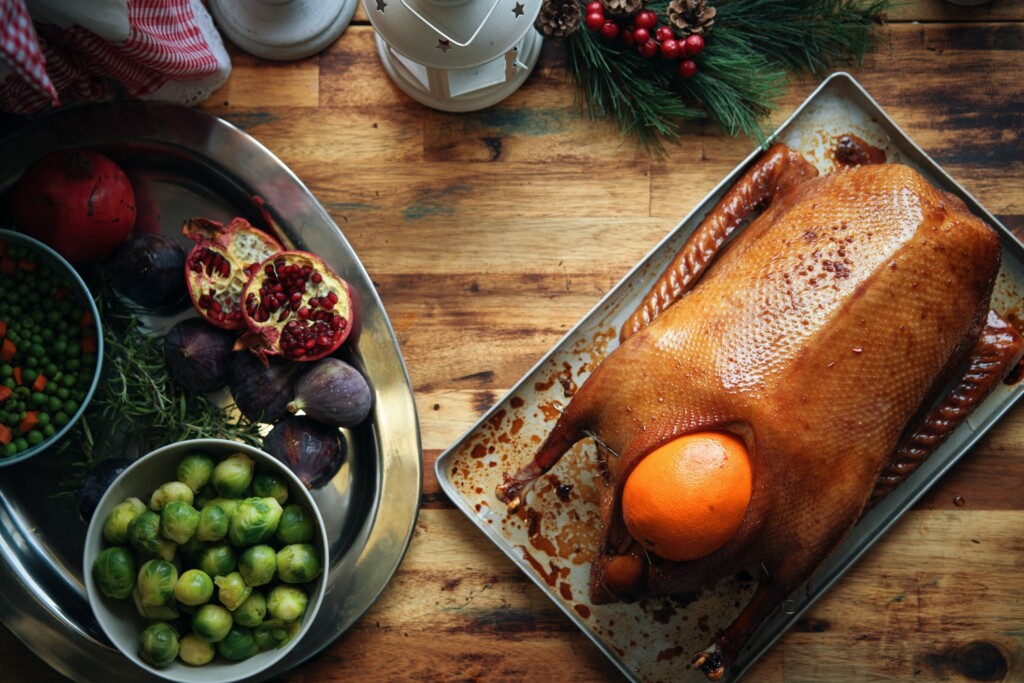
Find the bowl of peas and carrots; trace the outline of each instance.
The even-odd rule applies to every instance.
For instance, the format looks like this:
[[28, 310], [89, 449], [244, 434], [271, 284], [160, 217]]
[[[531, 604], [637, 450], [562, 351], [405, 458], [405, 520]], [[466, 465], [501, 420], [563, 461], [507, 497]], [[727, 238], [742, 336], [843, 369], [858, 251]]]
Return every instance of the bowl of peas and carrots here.
[[103, 358], [103, 337], [96, 305], [83, 280], [66, 260], [38, 240], [17, 232], [0, 229], [0, 468], [25, 460], [55, 444], [82, 415], [98, 384]]

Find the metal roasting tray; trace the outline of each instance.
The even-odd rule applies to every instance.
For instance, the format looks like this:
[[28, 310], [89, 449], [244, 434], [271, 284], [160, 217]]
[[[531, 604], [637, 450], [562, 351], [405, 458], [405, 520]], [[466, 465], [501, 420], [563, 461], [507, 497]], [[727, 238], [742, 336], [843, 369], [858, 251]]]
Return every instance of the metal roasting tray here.
[[[357, 256], [327, 212], [286, 166], [255, 140], [223, 120], [193, 109], [163, 104], [121, 103], [72, 108], [43, 118], [3, 141], [0, 159], [0, 227], [10, 225], [10, 189], [27, 165], [47, 152], [64, 147], [88, 147], [103, 152], [120, 163], [133, 182], [139, 213], [135, 231], [162, 231], [190, 245], [180, 233], [183, 220], [196, 215], [225, 221], [237, 215], [277, 234], [287, 246], [316, 252], [351, 285], [361, 320], [347, 343], [350, 361], [361, 366], [373, 386], [375, 404], [370, 418], [356, 429], [343, 431], [349, 449], [345, 464], [329, 485], [313, 493], [326, 524], [330, 547], [329, 583], [322, 606], [309, 632], [288, 657], [262, 674], [259, 680], [277, 676], [324, 649], [351, 626], [382, 593], [397, 568], [410, 541], [417, 513], [422, 477], [422, 457], [417, 415], [409, 380], [393, 330], [372, 283]], [[81, 560], [86, 527], [67, 498], [55, 498], [61, 479], [69, 473], [70, 456], [46, 453], [0, 471], [0, 620], [56, 670], [73, 679], [134, 682], [160, 680], [134, 665], [111, 646], [92, 615], [83, 587]], [[144, 318], [155, 331], [191, 314], [189, 303], [165, 316]]]
[[[598, 495], [592, 481], [597, 473], [592, 440], [583, 440], [529, 490], [525, 510], [510, 518], [493, 493], [503, 474], [528, 463], [565, 403], [590, 372], [616, 346], [619, 327], [705, 215], [762, 151], [756, 150], [730, 174], [591, 310], [551, 351], [435, 463], [441, 487], [464, 513], [529, 576], [629, 679], [648, 681], [704, 681], [704, 675], [690, 666], [690, 658], [738, 614], [756, 585], [750, 577], [726, 577], [688, 603], [669, 598], [644, 600], [632, 605], [592, 605], [588, 598], [589, 567], [599, 539]], [[835, 169], [830, 151], [837, 137], [850, 132], [887, 151], [888, 159], [914, 167], [936, 185], [960, 196], [971, 210], [998, 230], [1003, 246], [1003, 266], [997, 280], [992, 306], [1002, 313], [1017, 311], [1024, 287], [1024, 246], [906, 135], [848, 73], [835, 73], [821, 84], [771, 138], [797, 148], [824, 173]], [[920, 469], [861, 520], [823, 567], [757, 630], [725, 677], [735, 682], [772, 644], [1012, 406], [1024, 390], [1024, 383], [1000, 386]]]

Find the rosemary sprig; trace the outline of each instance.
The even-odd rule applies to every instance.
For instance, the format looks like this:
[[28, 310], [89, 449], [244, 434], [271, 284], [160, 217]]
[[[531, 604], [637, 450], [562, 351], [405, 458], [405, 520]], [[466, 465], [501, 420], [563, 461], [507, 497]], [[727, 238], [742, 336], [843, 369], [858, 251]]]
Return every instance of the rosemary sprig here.
[[161, 445], [194, 438], [221, 438], [241, 441], [259, 446], [262, 442], [257, 424], [233, 414], [230, 405], [220, 406], [205, 396], [187, 393], [169, 376], [164, 362], [161, 338], [145, 334], [135, 316], [115, 313], [104, 316], [105, 363], [109, 380], [104, 390], [94, 397], [85, 425], [92, 432], [93, 450], [140, 454]]
[[[582, 28], [565, 39], [566, 68], [576, 81], [584, 110], [593, 118], [611, 117], [624, 136], [632, 136], [650, 155], [663, 156], [665, 141], [676, 141], [687, 119], [709, 117], [731, 135], [746, 134], [763, 144], [767, 135], [762, 123], [783, 94], [789, 72], [809, 71], [818, 75], [839, 64], [860, 62], [878, 38], [875, 29], [891, 0], [717, 0], [715, 26], [698, 61], [699, 73], [689, 82], [678, 76], [676, 62], [645, 60], [618, 42], [602, 42], [595, 32]], [[653, 0], [644, 6], [658, 15], [661, 23], [667, 23], [668, 0]]]

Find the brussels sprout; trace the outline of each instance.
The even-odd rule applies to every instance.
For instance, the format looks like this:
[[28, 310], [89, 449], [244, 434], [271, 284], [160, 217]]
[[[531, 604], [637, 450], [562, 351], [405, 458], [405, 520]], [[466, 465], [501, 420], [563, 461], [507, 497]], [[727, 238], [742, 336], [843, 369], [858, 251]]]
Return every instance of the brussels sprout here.
[[177, 603], [173, 600], [169, 600], [166, 604], [158, 606], [148, 606], [143, 604], [138, 587], [137, 585], [133, 591], [132, 595], [136, 609], [139, 615], [150, 621], [170, 621], [176, 619], [179, 615], [179, 611]]
[[252, 591], [252, 587], [246, 584], [241, 574], [236, 571], [224, 576], [218, 576], [213, 580], [218, 589], [218, 600], [229, 610], [234, 611], [248, 598]]
[[253, 478], [254, 462], [251, 458], [243, 453], [236, 453], [218, 463], [214, 468], [211, 479], [213, 486], [221, 496], [229, 498], [239, 498], [246, 495]]
[[148, 560], [139, 570], [137, 580], [139, 592], [143, 606], [158, 606], [166, 604], [173, 596], [178, 577], [178, 571], [172, 563], [161, 560]]
[[196, 537], [202, 541], [217, 541], [223, 539], [226, 535], [229, 527], [230, 519], [229, 515], [218, 505], [208, 505], [202, 509], [199, 515], [199, 522], [196, 531]]
[[171, 501], [163, 509], [161, 513], [161, 535], [170, 540], [180, 545], [185, 543], [194, 535], [199, 523], [200, 513], [188, 503], [181, 501]]
[[170, 562], [175, 556], [177, 547], [173, 542], [160, 536], [160, 517], [154, 512], [147, 510], [141, 513], [128, 524], [128, 541], [133, 547], [145, 556], [154, 557]]
[[210, 603], [199, 607], [192, 616], [191, 625], [192, 631], [197, 637], [206, 642], [213, 643], [220, 641], [226, 636], [232, 627], [233, 621], [231, 613], [222, 606]]
[[280, 504], [284, 506], [288, 499], [289, 495], [289, 489], [284, 479], [278, 475], [271, 473], [262, 472], [255, 475], [252, 482], [252, 495], [258, 497], [272, 497]]
[[239, 661], [252, 657], [259, 652], [252, 633], [248, 628], [234, 626], [224, 638], [217, 643], [217, 651], [228, 660]]
[[149, 506], [152, 511], [157, 512], [161, 512], [168, 503], [174, 501], [181, 501], [191, 505], [194, 501], [194, 494], [192, 490], [188, 485], [177, 481], [164, 483], [154, 491], [150, 498]]
[[104, 539], [110, 543], [126, 543], [128, 539], [128, 527], [131, 521], [147, 509], [145, 505], [139, 498], [131, 497], [119, 503], [110, 511], [104, 523], [102, 531]]
[[271, 619], [265, 621], [253, 631], [255, 641], [260, 650], [264, 651], [283, 646], [297, 633], [300, 627], [300, 622], [296, 621], [287, 623], [277, 619]]
[[238, 506], [242, 501], [242, 499], [235, 499], [219, 497], [216, 497], [207, 502], [204, 508], [214, 505], [218, 506], [225, 512], [229, 519], [233, 516]]
[[282, 581], [294, 584], [305, 583], [320, 575], [322, 568], [319, 553], [315, 547], [309, 544], [293, 544], [283, 547], [277, 554], [277, 560], [278, 576]]
[[213, 645], [202, 640], [193, 633], [187, 633], [180, 641], [178, 655], [182, 662], [191, 666], [202, 666], [209, 663], [215, 657], [215, 650]]
[[139, 636], [139, 654], [141, 659], [152, 666], [158, 668], [163, 668], [172, 663], [179, 653], [179, 633], [171, 626], [163, 621], [149, 625]]
[[305, 507], [295, 503], [287, 505], [284, 509], [276, 533], [277, 537], [283, 544], [308, 543], [314, 538], [315, 520], [311, 512]]
[[244, 499], [239, 505], [232, 516], [228, 536], [230, 542], [236, 546], [248, 546], [262, 543], [270, 538], [276, 530], [283, 510], [278, 502], [273, 498], [253, 498]]
[[209, 575], [198, 569], [189, 569], [180, 575], [174, 589], [174, 595], [177, 600], [184, 605], [195, 606], [203, 604], [209, 601], [213, 593], [213, 582]]
[[308, 604], [308, 596], [305, 590], [299, 586], [280, 584], [272, 589], [267, 598], [267, 611], [273, 617], [287, 622], [296, 620], [304, 614]]
[[214, 459], [204, 453], [194, 452], [186, 456], [179, 464], [177, 471], [177, 480], [188, 485], [196, 493], [209, 482], [215, 465]]
[[220, 543], [205, 548], [198, 556], [197, 567], [212, 577], [223, 576], [233, 572], [237, 566], [237, 557], [235, 549], [226, 543]]
[[236, 624], [247, 627], [255, 627], [261, 625], [264, 619], [267, 611], [267, 606], [266, 599], [263, 594], [257, 591], [253, 591], [249, 597], [233, 612], [233, 619]]
[[101, 592], [108, 597], [119, 599], [126, 599], [130, 596], [135, 584], [136, 574], [136, 566], [133, 554], [126, 548], [119, 546], [105, 548], [96, 558], [92, 567], [93, 577]]
[[238, 569], [247, 584], [254, 587], [263, 585], [270, 582], [275, 576], [277, 567], [276, 552], [268, 545], [255, 545], [243, 551], [238, 560]]

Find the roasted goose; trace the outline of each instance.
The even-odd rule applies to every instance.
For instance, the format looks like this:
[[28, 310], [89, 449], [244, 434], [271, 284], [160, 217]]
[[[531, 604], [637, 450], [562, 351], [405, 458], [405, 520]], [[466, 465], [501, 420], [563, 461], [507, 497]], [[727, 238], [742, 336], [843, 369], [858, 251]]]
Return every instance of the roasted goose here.
[[[953, 196], [936, 189], [909, 167], [886, 164], [856, 165], [822, 177], [801, 156], [780, 145], [767, 151], [709, 214], [621, 332], [622, 343], [600, 364], [577, 392], [531, 462], [499, 485], [498, 494], [513, 511], [521, 505], [524, 486], [550, 469], [575, 442], [592, 435], [602, 446], [607, 486], [601, 504], [604, 539], [591, 573], [591, 599], [598, 603], [693, 591], [742, 570], [760, 578], [756, 592], [737, 618], [694, 661], [711, 678], [720, 678], [752, 631], [826, 559], [872, 502], [903, 480], [948, 435], [1021, 358], [1022, 338], [988, 306], [1001, 257], [998, 235]], [[749, 502], [732, 537], [704, 557], [679, 561], [649, 553], [624, 525], [622, 491], [632, 472], [651, 452], [686, 435], [718, 432], [739, 438], [749, 457], [753, 480]], [[723, 248], [731, 232], [758, 210], [762, 213]]]

